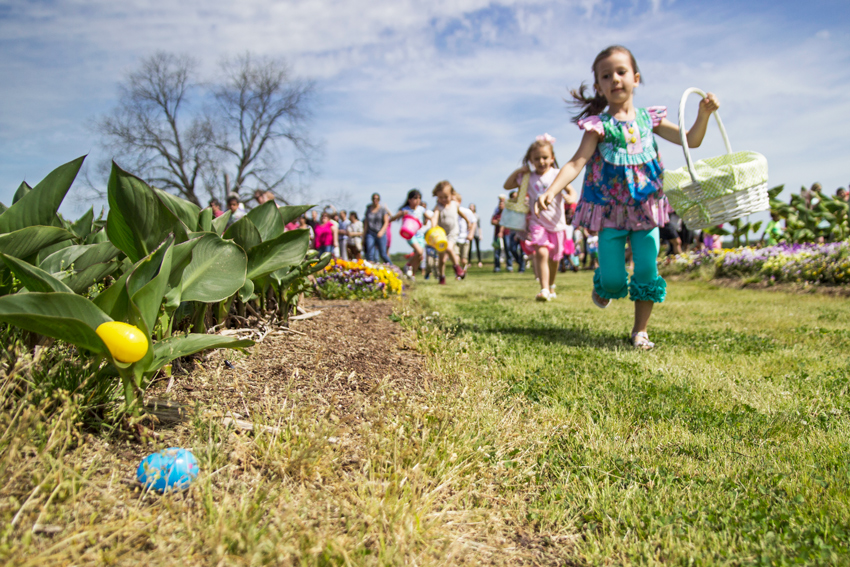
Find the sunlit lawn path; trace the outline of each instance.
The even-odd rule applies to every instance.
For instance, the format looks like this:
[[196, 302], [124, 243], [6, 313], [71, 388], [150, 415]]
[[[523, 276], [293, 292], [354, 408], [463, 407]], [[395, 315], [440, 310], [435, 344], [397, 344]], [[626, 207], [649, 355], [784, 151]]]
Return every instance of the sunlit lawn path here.
[[628, 344], [633, 305], [624, 299], [601, 311], [590, 302], [591, 273], [559, 274], [556, 301], [535, 303], [536, 286], [531, 274], [474, 272], [464, 281], [443, 286], [421, 281], [413, 295], [443, 328], [451, 329], [468, 344], [481, 379], [502, 390], [504, 411], [521, 406], [529, 429], [541, 424], [533, 488], [506, 487], [505, 491], [528, 490], [531, 501], [526, 519], [541, 532], [575, 532], [575, 561], [590, 564], [706, 564], [850, 564], [850, 469], [848, 447], [850, 428], [850, 361], [850, 301], [825, 296], [728, 289], [699, 281], [670, 283], [667, 301], [657, 307], [650, 324], [650, 338], [659, 345], [653, 352], [635, 352]]

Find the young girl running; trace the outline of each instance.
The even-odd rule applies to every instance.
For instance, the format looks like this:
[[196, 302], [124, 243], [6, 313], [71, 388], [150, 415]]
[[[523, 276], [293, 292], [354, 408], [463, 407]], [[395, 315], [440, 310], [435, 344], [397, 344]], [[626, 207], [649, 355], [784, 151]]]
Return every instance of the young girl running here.
[[[525, 245], [533, 250], [534, 271], [539, 280], [541, 289], [535, 298], [539, 301], [550, 301], [556, 297], [553, 288], [559, 262], [564, 256], [567, 227], [564, 206], [565, 202], [576, 202], [577, 193], [571, 186], [567, 185], [562, 190], [557, 192], [544, 208], [535, 207], [535, 214], [529, 216]], [[524, 175], [530, 175], [527, 189], [529, 201], [534, 204], [545, 193], [559, 172], [552, 143], [556, 140], [547, 134], [537, 137], [536, 141], [530, 145], [522, 161], [522, 166], [510, 174], [504, 185], [505, 189], [511, 190], [520, 186]], [[533, 173], [530, 166], [534, 167]]]
[[[647, 349], [654, 347], [647, 334], [647, 326], [654, 304], [662, 302], [666, 294], [666, 283], [657, 273], [656, 263], [659, 247], [659, 227], [668, 222], [668, 202], [662, 191], [663, 170], [653, 133], [673, 143], [679, 143], [679, 128], [666, 118], [666, 107], [637, 108], [634, 103], [635, 90], [640, 83], [640, 72], [633, 54], [623, 46], [611, 46], [599, 53], [593, 63], [595, 97], [585, 96], [585, 84], [570, 93], [582, 110], [573, 120], [585, 131], [578, 150], [535, 204], [535, 211], [548, 207], [557, 193], [571, 182], [587, 164], [583, 188], [574, 223], [599, 233], [599, 269], [595, 271], [592, 301], [600, 308], [606, 308], [611, 300], [628, 296], [635, 303], [634, 323], [631, 334], [632, 343], [636, 348]], [[720, 106], [717, 98], [711, 92], [700, 103], [697, 117], [686, 137], [691, 148], [700, 146], [705, 134], [709, 117]], [[627, 239], [633, 251], [634, 271], [630, 284], [625, 267], [625, 249]]]
[[415, 217], [420, 222], [420, 229], [407, 241], [413, 250], [413, 254], [407, 266], [406, 274], [409, 278], [414, 279], [414, 272], [418, 272], [420, 263], [424, 256], [425, 241], [424, 236], [426, 229], [426, 219], [431, 217], [431, 213], [425, 209], [421, 204], [421, 192], [415, 188], [408, 191], [406, 202], [390, 220], [392, 222], [406, 215]]
[[472, 219], [468, 218], [455, 199], [457, 193], [451, 184], [447, 181], [440, 181], [434, 188], [432, 192], [433, 196], [437, 197], [437, 202], [432, 219], [432, 226], [440, 226], [445, 230], [449, 245], [445, 251], [439, 252], [438, 260], [439, 284], [445, 284], [445, 264], [446, 256], [450, 257], [453, 263], [456, 279], [461, 280], [465, 275], [461, 267], [460, 260], [454, 246], [459, 233], [458, 216], [462, 216], [471, 225]]

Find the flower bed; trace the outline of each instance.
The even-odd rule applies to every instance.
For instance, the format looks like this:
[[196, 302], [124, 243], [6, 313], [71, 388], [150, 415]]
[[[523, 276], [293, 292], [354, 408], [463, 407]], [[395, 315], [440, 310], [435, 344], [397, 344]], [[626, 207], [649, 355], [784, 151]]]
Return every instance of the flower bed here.
[[714, 270], [713, 276], [732, 278], [760, 277], [773, 282], [804, 282], [820, 284], [841, 285], [850, 283], [850, 241], [823, 244], [782, 244], [763, 248], [745, 247], [715, 251], [702, 250], [678, 255], [669, 260], [663, 259], [659, 260], [659, 271], [664, 275], [687, 273], [710, 269]]
[[379, 264], [373, 264], [362, 260], [350, 261], [335, 259], [330, 262], [323, 271], [317, 274], [315, 287], [316, 295], [324, 299], [379, 299], [401, 295], [403, 287], [400, 270], [395, 266]]

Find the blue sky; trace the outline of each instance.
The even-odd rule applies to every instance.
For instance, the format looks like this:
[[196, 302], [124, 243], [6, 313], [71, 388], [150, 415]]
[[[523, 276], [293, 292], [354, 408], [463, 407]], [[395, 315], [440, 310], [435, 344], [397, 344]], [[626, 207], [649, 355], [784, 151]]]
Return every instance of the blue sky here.
[[[634, 51], [646, 82], [637, 93], [639, 105], [668, 105], [673, 120], [684, 88], [696, 86], [719, 94], [721, 113], [734, 149], [759, 151], [768, 157], [771, 181], [795, 189], [819, 180], [828, 191], [850, 184], [847, 141], [850, 125], [850, 8], [845, 1], [670, 2], [662, 0], [628, 2], [519, 0], [499, 2], [472, 0], [417, 2], [410, 0], [185, 1], [179, 3], [150, 0], [76, 0], [54, 1], [7, 0], [0, 5], [0, 155], [0, 201], [8, 204], [20, 181], [37, 182], [54, 167], [86, 153], [91, 164], [106, 157], [88, 124], [115, 105], [118, 81], [142, 59], [159, 48], [200, 58], [205, 73], [212, 74], [221, 57], [249, 51], [287, 57], [299, 75], [316, 79], [319, 91], [312, 131], [324, 144], [324, 157], [310, 189], [311, 202], [329, 200], [361, 212], [374, 190], [395, 210], [410, 187], [419, 187], [427, 196], [437, 181], [449, 178], [465, 199], [489, 214], [502, 185], [536, 135], [548, 132], [556, 137], [556, 155], [563, 163], [575, 152], [580, 136], [563, 101], [568, 89], [591, 79], [590, 66], [596, 53], [613, 42], [626, 45]], [[703, 147], [693, 152], [696, 158], [722, 153], [722, 141], [712, 126]], [[661, 152], [668, 169], [683, 165], [681, 149], [661, 141]], [[72, 217], [90, 205], [71, 198], [62, 210]], [[403, 250], [405, 245], [394, 231], [393, 250]], [[696, 103], [694, 99], [688, 115], [691, 122]]]

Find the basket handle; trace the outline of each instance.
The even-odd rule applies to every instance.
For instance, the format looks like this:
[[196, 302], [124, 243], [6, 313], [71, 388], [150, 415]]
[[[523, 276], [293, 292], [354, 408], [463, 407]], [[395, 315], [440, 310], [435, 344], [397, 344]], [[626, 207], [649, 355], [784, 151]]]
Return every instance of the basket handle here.
[[530, 176], [530, 173], [524, 173], [519, 189], [517, 197], [517, 203], [525, 203]]
[[529, 173], [524, 173], [517, 195], [516, 202], [512, 203], [510, 202], [506, 204], [506, 209], [525, 214], [530, 213], [530, 208], [526, 201], [527, 192], [530, 175]]
[[[684, 92], [681, 98], [678, 111], [678, 122], [680, 139], [689, 173], [693, 182], [696, 182], [696, 174], [686, 138], [686, 131], [684, 119], [684, 111], [687, 98], [690, 94], [695, 93], [704, 98], [708, 95], [699, 88], [691, 87]], [[716, 120], [728, 154], [733, 153], [727, 134], [718, 112], [715, 110], [712, 114]]]

